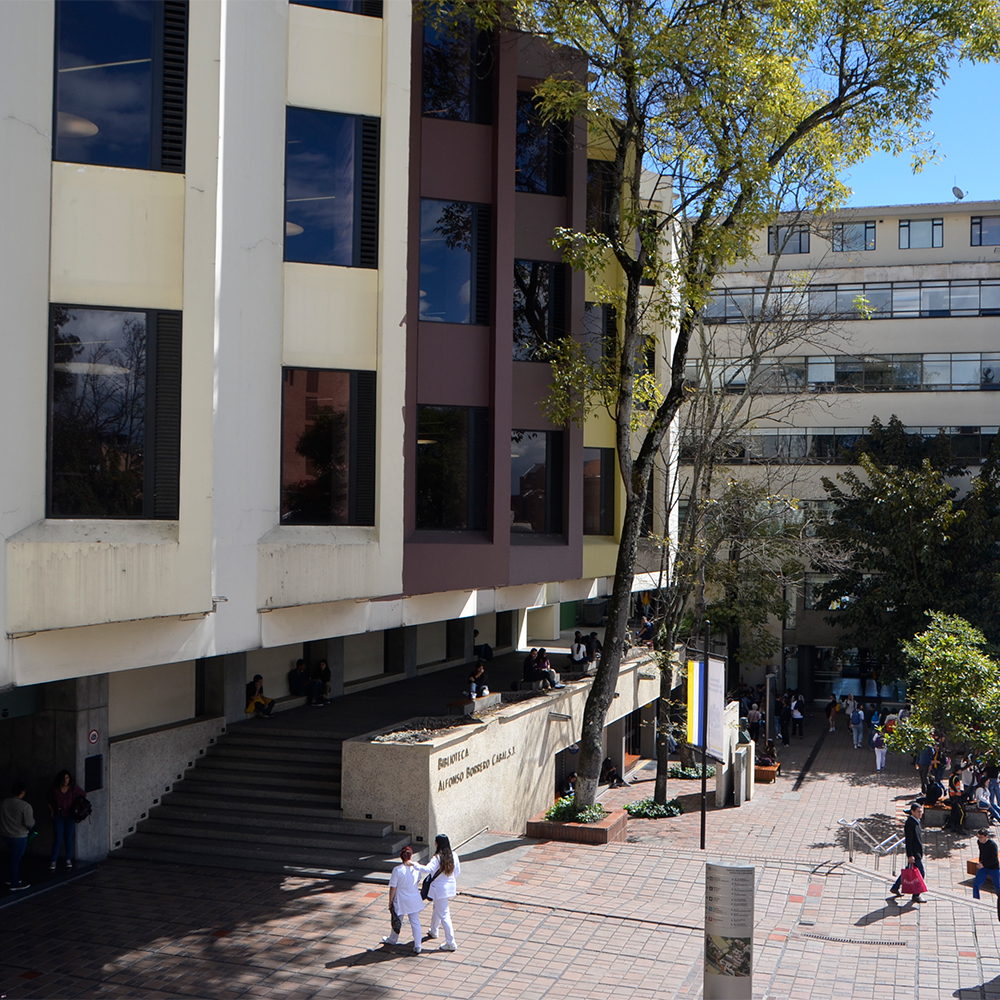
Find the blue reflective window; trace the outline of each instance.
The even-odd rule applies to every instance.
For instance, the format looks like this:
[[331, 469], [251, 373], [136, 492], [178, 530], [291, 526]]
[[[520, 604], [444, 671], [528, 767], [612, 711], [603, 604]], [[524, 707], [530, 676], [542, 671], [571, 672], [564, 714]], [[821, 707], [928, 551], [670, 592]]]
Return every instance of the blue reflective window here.
[[55, 158], [64, 161], [148, 169], [151, 165], [151, 134], [153, 99], [153, 50], [154, 4], [148, 0], [60, 0], [57, 21]]
[[491, 239], [490, 220], [490, 206], [422, 198], [420, 232], [420, 320], [425, 321], [485, 324], [489, 322], [488, 306]]
[[301, 5], [378, 17], [383, 17], [383, 0], [291, 0], [297, 5]]
[[285, 216], [285, 260], [329, 265], [377, 267], [378, 143], [378, 119], [291, 107], [287, 109], [286, 143]]

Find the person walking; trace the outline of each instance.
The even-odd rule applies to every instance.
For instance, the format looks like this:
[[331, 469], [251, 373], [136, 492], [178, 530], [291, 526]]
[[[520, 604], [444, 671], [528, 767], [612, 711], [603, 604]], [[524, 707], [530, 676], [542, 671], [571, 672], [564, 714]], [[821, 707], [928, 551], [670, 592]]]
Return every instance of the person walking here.
[[973, 898], [980, 899], [980, 889], [987, 879], [991, 881], [997, 896], [997, 914], [1000, 921], [1000, 861], [997, 844], [990, 836], [988, 829], [982, 828], [977, 831], [979, 851], [978, 869], [972, 885]]
[[984, 771], [985, 775], [988, 780], [988, 786], [990, 801], [991, 805], [1000, 810], [1000, 767], [995, 763], [988, 763], [985, 767]]
[[800, 739], [804, 738], [803, 728], [805, 701], [797, 691], [792, 698], [791, 712], [792, 724], [792, 735], [797, 735]]
[[884, 736], [881, 730], [876, 730], [873, 739], [873, 747], [875, 755], [876, 769], [877, 773], [883, 771], [886, 765], [887, 750], [885, 744]]
[[933, 746], [927, 745], [919, 754], [915, 763], [915, 767], [918, 771], [920, 779], [922, 793], [926, 793], [928, 785], [928, 778], [934, 755]]
[[836, 732], [836, 716], [838, 711], [839, 703], [835, 695], [832, 695], [829, 703], [826, 708], [826, 715], [828, 722], [829, 732]]
[[[913, 803], [910, 808], [910, 814], [904, 825], [904, 843], [908, 862], [914, 866], [920, 873], [922, 877], [926, 878], [923, 862], [923, 852], [921, 819], [923, 808], [919, 803]], [[900, 873], [890, 891], [893, 896], [897, 898], [901, 896], [902, 873]], [[913, 894], [912, 899], [914, 903], [922, 903], [926, 901], [918, 894]]]
[[53, 845], [49, 867], [50, 871], [55, 871], [63, 843], [65, 843], [66, 857], [65, 865], [68, 870], [74, 868], [73, 855], [75, 828], [75, 821], [71, 813], [73, 805], [77, 798], [86, 796], [84, 790], [76, 785], [69, 771], [64, 769], [57, 774], [50, 794], [49, 809], [53, 819], [54, 833]]
[[790, 741], [792, 713], [789, 695], [785, 695], [778, 718], [781, 738], [783, 746], [788, 746]]
[[863, 738], [864, 716], [863, 704], [859, 702], [854, 709], [850, 717], [851, 727], [855, 749], [861, 749], [863, 744]]
[[439, 927], [444, 929], [445, 943], [440, 946], [439, 950], [453, 952], [457, 950], [450, 913], [450, 901], [457, 893], [457, 879], [460, 874], [460, 866], [458, 856], [452, 850], [449, 838], [442, 833], [435, 837], [436, 851], [427, 866], [420, 866], [423, 871], [432, 878], [428, 895], [433, 907], [428, 938], [437, 939]]
[[12, 892], [25, 890], [30, 886], [20, 881], [20, 864], [26, 850], [29, 835], [34, 828], [35, 822], [31, 805], [24, 800], [27, 785], [16, 780], [11, 787], [11, 795], [0, 804], [0, 834], [6, 842], [10, 853], [8, 886]]
[[[424, 908], [424, 902], [420, 895], [421, 867], [414, 864], [412, 860], [412, 847], [406, 846], [401, 850], [400, 857], [402, 863], [393, 869], [389, 883], [389, 904], [399, 918], [408, 917], [413, 937], [413, 954], [420, 955], [422, 948], [422, 934], [420, 914]], [[391, 934], [382, 938], [382, 943], [393, 946], [399, 944], [399, 934], [394, 929]]]

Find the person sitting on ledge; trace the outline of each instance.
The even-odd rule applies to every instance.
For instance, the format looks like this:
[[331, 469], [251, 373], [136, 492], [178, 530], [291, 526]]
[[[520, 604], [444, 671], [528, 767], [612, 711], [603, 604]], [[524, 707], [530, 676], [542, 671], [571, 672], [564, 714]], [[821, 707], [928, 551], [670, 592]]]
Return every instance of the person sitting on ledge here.
[[582, 635], [580, 631], [576, 631], [575, 634], [569, 657], [570, 664], [577, 667], [586, 667], [588, 662], [586, 645], [584, 643]]
[[602, 764], [600, 782], [598, 783], [607, 783], [610, 789], [626, 786], [628, 783], [620, 775], [614, 762], [611, 757], [606, 757]]
[[245, 714], [260, 717], [270, 717], [274, 704], [273, 699], [267, 698], [263, 692], [263, 677], [257, 673], [251, 681], [246, 684], [246, 694], [247, 702]]
[[324, 703], [322, 688], [322, 683], [319, 679], [311, 678], [307, 673], [304, 659], [297, 659], [295, 668], [289, 672], [288, 677], [289, 690], [292, 695], [306, 697], [308, 706], [322, 707]]
[[489, 688], [487, 675], [485, 665], [481, 659], [475, 665], [469, 679], [471, 697], [475, 699], [489, 694]]
[[577, 778], [576, 772], [575, 771], [567, 775], [565, 779], [562, 787], [559, 792], [560, 797], [571, 797], [575, 795], [575, 789]]
[[560, 682], [559, 676], [552, 667], [545, 648], [540, 648], [535, 659], [535, 676], [531, 679], [536, 680], [547, 680], [553, 688], [563, 688], [566, 686]]

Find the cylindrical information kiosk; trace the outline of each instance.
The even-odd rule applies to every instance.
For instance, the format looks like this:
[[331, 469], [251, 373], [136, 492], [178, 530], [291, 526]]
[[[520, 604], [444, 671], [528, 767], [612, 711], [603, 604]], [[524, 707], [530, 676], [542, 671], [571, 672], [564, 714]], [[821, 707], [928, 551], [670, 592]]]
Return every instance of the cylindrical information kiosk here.
[[755, 870], [753, 866], [739, 866], [707, 863], [706, 868], [705, 954], [704, 963], [704, 1000], [752, 1000], [753, 941]]

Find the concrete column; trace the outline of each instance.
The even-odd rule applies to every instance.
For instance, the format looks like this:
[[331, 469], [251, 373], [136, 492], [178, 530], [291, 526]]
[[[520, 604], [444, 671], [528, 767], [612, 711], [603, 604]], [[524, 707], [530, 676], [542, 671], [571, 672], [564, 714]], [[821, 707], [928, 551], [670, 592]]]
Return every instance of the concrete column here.
[[555, 604], [529, 610], [530, 623], [529, 628], [530, 633], [529, 639], [542, 642], [560, 639], [560, 604]]
[[334, 698], [342, 696], [344, 692], [344, 636], [336, 636], [325, 639], [309, 641], [303, 644], [303, 657], [306, 661], [308, 670], [312, 668], [321, 660], [326, 660], [331, 672], [330, 698]]
[[625, 737], [625, 721], [624, 717], [609, 724], [605, 729], [605, 756], [610, 757], [618, 768], [619, 774], [624, 774]]
[[402, 673], [408, 678], [417, 676], [416, 636], [416, 626], [407, 626], [399, 628], [384, 630], [384, 660], [386, 673]]
[[641, 708], [640, 723], [640, 753], [644, 759], [656, 759], [656, 743], [658, 698]]
[[475, 642], [473, 635], [474, 629], [474, 618], [451, 619], [446, 622], [447, 633], [446, 648], [446, 656], [448, 660], [454, 660], [461, 659], [467, 662], [472, 661], [475, 655], [473, 649]]
[[245, 719], [246, 697], [246, 652], [202, 658], [196, 661], [196, 715], [201, 716], [225, 716], [227, 723]]
[[520, 650], [527, 650], [531, 648], [528, 637], [528, 613], [527, 609], [517, 609], [516, 613], [517, 617], [516, 626], [516, 648]]

